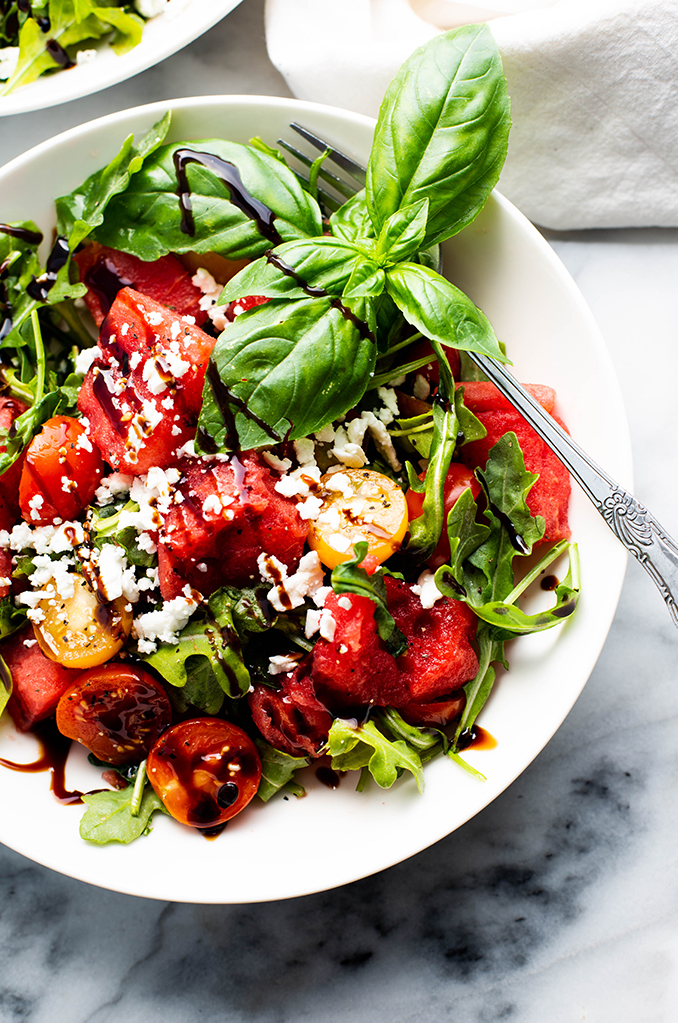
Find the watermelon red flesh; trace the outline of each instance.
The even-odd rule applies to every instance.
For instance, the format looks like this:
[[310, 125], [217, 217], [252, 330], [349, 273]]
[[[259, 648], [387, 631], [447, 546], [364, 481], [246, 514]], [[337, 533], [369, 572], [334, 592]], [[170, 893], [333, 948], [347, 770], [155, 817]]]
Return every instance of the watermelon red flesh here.
[[264, 685], [257, 685], [248, 698], [253, 720], [263, 737], [274, 747], [293, 756], [317, 756], [320, 749], [325, 745], [333, 719], [326, 707], [317, 699], [312, 681], [308, 674], [308, 664], [303, 662], [291, 673], [283, 677], [281, 689], [277, 692]]
[[85, 302], [98, 327], [110, 309], [118, 292], [126, 286], [161, 303], [179, 315], [193, 316], [197, 325], [201, 325], [207, 317], [207, 312], [200, 308], [201, 290], [192, 283], [191, 276], [176, 257], [170, 254], [151, 262], [142, 261], [138, 257], [112, 249], [95, 242], [88, 245], [75, 255], [74, 260], [78, 267], [81, 281], [88, 286]]
[[9, 594], [11, 586], [12, 558], [11, 551], [5, 548], [0, 548], [0, 599], [4, 599]]
[[385, 576], [389, 610], [408, 642], [408, 650], [396, 660], [401, 676], [406, 683], [410, 701], [427, 702], [458, 689], [476, 675], [478, 668], [477, 656], [471, 644], [476, 632], [476, 616], [462, 601], [441, 599], [429, 609], [423, 608], [420, 600], [407, 584], [395, 578]]
[[[319, 697], [333, 709], [339, 709], [372, 704], [379, 706], [398, 705], [410, 699], [406, 681], [402, 678], [394, 659], [380, 640], [374, 618], [374, 603], [369, 598], [350, 593], [341, 598], [333, 593], [328, 594], [324, 607], [330, 611], [337, 624], [332, 642], [320, 637], [314, 646], [311, 672], [315, 689]], [[350, 605], [347, 609], [339, 603], [340, 598]]]
[[187, 581], [205, 595], [222, 585], [247, 586], [261, 579], [257, 559], [262, 552], [276, 557], [293, 572], [301, 558], [309, 525], [299, 517], [294, 501], [278, 494], [275, 489], [275, 479], [254, 453], [227, 461], [208, 463], [187, 459], [176, 463], [183, 477], [177, 488], [183, 500], [173, 503], [163, 517], [160, 542], [161, 592], [165, 600], [179, 594]]
[[126, 287], [119, 292], [101, 328], [99, 345], [103, 354], [86, 373], [77, 406], [90, 423], [90, 435], [109, 464], [120, 472], [141, 475], [153, 466], [165, 467], [175, 461], [177, 449], [193, 437], [201, 403], [206, 368], [215, 340], [195, 326], [186, 323], [159, 303]]
[[[29, 626], [5, 640], [0, 647], [0, 653], [12, 674], [13, 682], [13, 692], [8, 707], [18, 729], [24, 731], [30, 729], [33, 725], [55, 713], [58, 702], [63, 693], [81, 673], [81, 669], [68, 669], [46, 657], [34, 639], [33, 628]], [[32, 645], [26, 647], [25, 640]]]
[[[568, 506], [571, 489], [569, 473], [551, 450], [522, 416], [500, 393], [492, 383], [464, 383], [466, 405], [479, 419], [488, 432], [486, 437], [461, 447], [458, 452], [459, 459], [470, 467], [485, 467], [490, 449], [506, 432], [515, 431], [523, 453], [526, 469], [540, 475], [527, 495], [527, 503], [533, 515], [540, 515], [544, 518], [546, 526], [542, 542], [552, 542], [569, 538], [571, 534], [568, 521]], [[551, 415], [555, 402], [555, 392], [550, 388], [537, 385], [525, 386]], [[566, 429], [565, 424], [554, 414], [553, 419]]]
[[[19, 485], [24, 459], [22, 454], [0, 477], [0, 529], [10, 531], [20, 517], [20, 513], [18, 497]], [[27, 409], [26, 405], [21, 401], [4, 396], [0, 396], [0, 428], [8, 429], [16, 418]], [[0, 445], [0, 452], [5, 452], [5, 445]]]

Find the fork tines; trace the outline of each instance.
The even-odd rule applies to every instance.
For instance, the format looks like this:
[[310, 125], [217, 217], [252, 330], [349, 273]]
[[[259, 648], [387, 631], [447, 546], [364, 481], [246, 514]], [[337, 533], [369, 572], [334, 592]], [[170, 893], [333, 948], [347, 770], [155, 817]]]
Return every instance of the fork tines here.
[[[330, 212], [337, 210], [345, 200], [351, 197], [365, 185], [366, 169], [344, 153], [330, 145], [307, 129], [293, 121], [289, 126], [318, 151], [327, 154], [326, 160], [319, 169], [318, 178], [332, 190], [318, 186], [318, 198]], [[282, 138], [277, 142], [305, 168], [310, 168], [314, 159]], [[348, 181], [328, 169], [328, 163], [339, 169], [352, 180]], [[309, 177], [304, 171], [293, 168], [295, 173], [302, 180], [308, 183]]]

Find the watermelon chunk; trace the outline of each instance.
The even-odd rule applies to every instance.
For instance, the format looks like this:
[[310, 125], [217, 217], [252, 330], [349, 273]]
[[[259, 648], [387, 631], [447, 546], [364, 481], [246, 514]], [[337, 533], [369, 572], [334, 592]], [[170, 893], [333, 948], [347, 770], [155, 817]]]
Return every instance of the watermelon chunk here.
[[205, 371], [216, 340], [156, 301], [125, 287], [117, 296], [101, 328], [99, 345], [103, 357], [94, 361], [85, 378], [78, 398], [78, 407], [90, 424], [90, 436], [113, 469], [139, 476], [153, 466], [165, 467], [175, 461], [177, 449], [193, 437], [201, 405]]
[[[472, 382], [460, 384], [465, 388], [465, 404], [478, 418], [487, 429], [487, 436], [461, 447], [457, 455], [467, 466], [484, 468], [491, 447], [508, 431], [515, 432], [522, 450], [526, 468], [540, 476], [527, 495], [527, 503], [533, 515], [542, 515], [546, 524], [544, 536], [540, 543], [551, 542], [569, 538], [571, 534], [568, 521], [568, 506], [571, 489], [569, 473], [557, 457], [523, 417], [497, 389], [494, 385], [488, 382]], [[565, 424], [553, 413], [556, 397], [555, 391], [551, 387], [527, 384], [526, 388], [565, 430]]]
[[275, 489], [275, 478], [253, 452], [227, 461], [215, 461], [207, 465], [200, 459], [183, 459], [176, 464], [183, 476], [176, 489], [177, 499], [162, 516], [159, 552], [161, 593], [166, 600], [181, 593], [186, 582], [206, 595], [221, 585], [246, 586], [261, 580], [257, 559], [263, 553], [275, 556], [291, 570], [295, 570], [302, 555], [309, 525], [298, 514], [295, 501], [279, 494]]
[[130, 287], [162, 304], [179, 315], [193, 316], [197, 325], [201, 325], [207, 317], [207, 312], [200, 308], [201, 290], [192, 283], [191, 276], [176, 257], [170, 254], [151, 262], [143, 261], [137, 257], [93, 242], [89, 244], [73, 257], [78, 267], [80, 280], [89, 287], [84, 300], [98, 327], [108, 313], [118, 292], [125, 287]]
[[81, 673], [81, 669], [68, 669], [46, 657], [35, 640], [31, 625], [3, 641], [0, 652], [12, 675], [13, 681], [13, 691], [8, 707], [19, 731], [27, 731], [37, 723], [54, 714], [60, 697]]

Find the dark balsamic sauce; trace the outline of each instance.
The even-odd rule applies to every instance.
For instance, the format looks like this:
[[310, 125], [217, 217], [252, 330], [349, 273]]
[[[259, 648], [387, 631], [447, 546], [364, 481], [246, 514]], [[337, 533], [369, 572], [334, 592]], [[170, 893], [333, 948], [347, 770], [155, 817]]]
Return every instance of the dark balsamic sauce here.
[[[234, 394], [221, 379], [214, 363], [210, 362], [207, 369], [207, 377], [216, 403], [222, 416], [226, 429], [225, 446], [233, 450], [238, 450], [238, 437], [235, 422], [235, 414], [230, 406], [234, 406], [246, 417], [253, 421], [277, 443], [283, 438], [248, 407], [247, 403]], [[204, 446], [201, 434], [200, 446]]]
[[327, 766], [320, 766], [316, 768], [316, 776], [321, 783], [331, 789], [338, 789], [341, 780], [339, 774]]
[[109, 390], [103, 375], [100, 373], [94, 376], [92, 387], [93, 392], [110, 422], [116, 433], [123, 438], [127, 438], [128, 431], [126, 426], [122, 421], [121, 412], [113, 403], [112, 396]]
[[50, 291], [56, 282], [59, 270], [66, 264], [69, 256], [68, 242], [65, 236], [58, 236], [47, 260], [45, 272], [38, 278], [33, 278], [26, 288], [26, 293], [36, 301], [46, 302]]
[[541, 579], [540, 585], [542, 590], [549, 591], [554, 591], [559, 584], [558, 578], [554, 575], [548, 575]]
[[282, 244], [282, 239], [274, 225], [275, 215], [272, 210], [249, 193], [243, 183], [238, 170], [235, 165], [213, 154], [182, 148], [175, 151], [173, 155], [181, 212], [181, 231], [193, 237], [195, 233], [195, 224], [192, 211], [191, 192], [186, 171], [187, 164], [197, 163], [209, 170], [224, 183], [229, 192], [231, 203], [255, 223], [260, 233], [274, 245]]
[[75, 66], [75, 62], [72, 61], [66, 50], [54, 39], [49, 39], [46, 45], [46, 49], [52, 58], [63, 69], [69, 69]]
[[457, 747], [460, 751], [472, 748], [477, 750], [482, 749], [487, 750], [495, 748], [498, 744], [496, 739], [488, 732], [480, 726], [475, 725], [470, 729], [465, 729], [461, 734], [457, 743]]
[[50, 788], [56, 800], [61, 803], [66, 805], [82, 803], [82, 791], [67, 791], [65, 785], [65, 765], [71, 745], [71, 740], [66, 738], [52, 726], [39, 726], [32, 731], [39, 743], [40, 753], [36, 760], [26, 763], [17, 763], [0, 757], [0, 765], [15, 771], [23, 773], [37, 773], [50, 770], [52, 774]]
[[525, 555], [530, 553], [530, 548], [522, 536], [516, 530], [508, 516], [503, 512], [491, 501], [487, 497], [488, 505], [492, 512], [499, 520], [506, 530], [512, 545], [518, 552]]
[[85, 273], [84, 282], [87, 286], [97, 297], [101, 310], [104, 315], [108, 313], [119, 291], [125, 287], [135, 287], [135, 282], [122, 277], [117, 271], [114, 263], [109, 259], [100, 259]]
[[42, 233], [4, 223], [0, 223], [0, 232], [32, 245], [39, 245], [43, 239]]
[[[310, 297], [315, 298], [329, 297], [329, 293], [323, 288], [309, 285], [295, 269], [287, 264], [277, 255], [269, 250], [266, 254], [267, 262], [277, 268], [280, 272], [294, 280], [297, 285]], [[376, 339], [366, 322], [362, 320], [347, 307], [337, 298], [331, 300], [331, 306], [339, 311], [343, 317], [354, 324], [362, 339], [367, 339], [376, 343]]]

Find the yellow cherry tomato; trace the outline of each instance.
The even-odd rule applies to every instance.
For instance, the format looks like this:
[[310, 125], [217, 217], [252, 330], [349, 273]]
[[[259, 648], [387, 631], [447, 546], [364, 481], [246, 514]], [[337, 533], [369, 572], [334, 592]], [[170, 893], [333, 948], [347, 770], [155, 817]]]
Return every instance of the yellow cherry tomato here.
[[354, 557], [354, 544], [367, 541], [369, 554], [382, 563], [399, 548], [407, 530], [408, 518], [406, 499], [398, 484], [383, 474], [367, 469], [348, 469], [321, 477], [319, 494], [324, 504], [317, 519], [311, 521], [308, 542], [310, 547], [317, 552], [321, 562], [329, 569]]
[[[45, 615], [41, 623], [34, 623], [34, 634], [43, 653], [51, 659], [69, 668], [90, 668], [103, 664], [111, 658], [121, 649], [129, 635], [132, 624], [132, 613], [127, 600], [122, 596], [111, 602], [101, 602], [82, 576], [73, 575], [74, 593], [72, 597], [63, 598], [58, 595], [44, 599], [37, 605]], [[53, 579], [49, 585], [56, 591]]]

